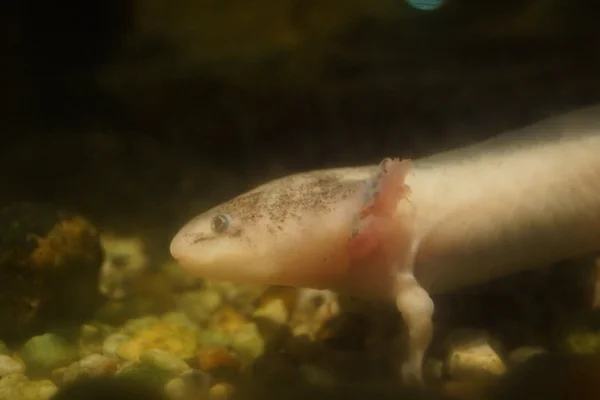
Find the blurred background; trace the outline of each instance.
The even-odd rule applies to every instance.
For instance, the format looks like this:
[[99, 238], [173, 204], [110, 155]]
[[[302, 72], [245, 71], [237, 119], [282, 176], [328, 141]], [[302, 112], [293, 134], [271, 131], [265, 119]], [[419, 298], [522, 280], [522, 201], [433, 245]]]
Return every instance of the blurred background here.
[[208, 0], [204, 1], [126, 0], [48, 2], [39, 0], [6, 2], [0, 15], [3, 47], [0, 80], [2, 202], [21, 200], [49, 201], [88, 215], [98, 226], [120, 231], [142, 231], [157, 238], [165, 250], [170, 236], [187, 218], [267, 179], [298, 170], [376, 162], [387, 155], [416, 157], [484, 138], [555, 113], [597, 101], [600, 96], [598, 24], [591, 0], [317, 0]]

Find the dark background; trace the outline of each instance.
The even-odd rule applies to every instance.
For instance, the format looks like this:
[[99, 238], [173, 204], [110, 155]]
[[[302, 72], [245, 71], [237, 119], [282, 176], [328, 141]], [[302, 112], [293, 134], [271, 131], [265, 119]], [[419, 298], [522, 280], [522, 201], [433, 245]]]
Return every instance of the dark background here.
[[333, 0], [188, 1], [148, 0], [62, 1], [8, 1], [0, 14], [2, 61], [0, 68], [0, 127], [3, 133], [0, 155], [1, 203], [19, 200], [45, 201], [86, 214], [103, 229], [153, 236], [165, 249], [170, 235], [188, 218], [268, 178], [299, 170], [376, 162], [388, 155], [416, 157], [490, 136], [549, 115], [599, 101], [600, 95], [598, 14], [591, 0], [512, 0], [508, 1], [448, 0], [440, 9], [428, 12], [415, 10], [401, 0]]

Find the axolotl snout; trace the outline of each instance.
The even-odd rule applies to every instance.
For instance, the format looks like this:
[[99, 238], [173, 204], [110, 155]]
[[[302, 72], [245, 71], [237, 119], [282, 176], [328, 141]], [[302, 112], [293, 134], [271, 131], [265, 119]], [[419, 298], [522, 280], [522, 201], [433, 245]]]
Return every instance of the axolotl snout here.
[[407, 381], [421, 381], [422, 360], [431, 340], [434, 305], [428, 294], [449, 291], [512, 274], [530, 268], [542, 267], [556, 261], [600, 251], [600, 106], [593, 106], [545, 120], [474, 145], [415, 160], [384, 159], [379, 165], [312, 171], [288, 176], [271, 181], [201, 214], [184, 226], [171, 241], [171, 253], [185, 269], [200, 277], [248, 283], [273, 284], [332, 290], [368, 299], [395, 302], [408, 327], [409, 350], [402, 374]]

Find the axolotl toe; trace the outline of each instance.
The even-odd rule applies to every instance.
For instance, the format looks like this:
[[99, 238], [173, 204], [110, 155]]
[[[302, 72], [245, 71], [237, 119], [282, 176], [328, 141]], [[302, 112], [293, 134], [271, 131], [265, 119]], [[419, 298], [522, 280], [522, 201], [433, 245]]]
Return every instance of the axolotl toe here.
[[473, 145], [416, 160], [385, 159], [378, 165], [313, 171], [287, 176], [271, 181], [201, 214], [185, 225], [172, 240], [170, 252], [185, 269], [198, 276], [246, 283], [273, 284], [320, 289], [329, 289], [367, 299], [394, 302], [402, 315], [409, 332], [408, 355], [403, 365], [403, 376], [406, 381], [422, 381], [422, 360], [431, 340], [434, 305], [429, 294], [455, 290], [561, 260], [600, 251], [600, 106], [593, 106], [554, 117]]

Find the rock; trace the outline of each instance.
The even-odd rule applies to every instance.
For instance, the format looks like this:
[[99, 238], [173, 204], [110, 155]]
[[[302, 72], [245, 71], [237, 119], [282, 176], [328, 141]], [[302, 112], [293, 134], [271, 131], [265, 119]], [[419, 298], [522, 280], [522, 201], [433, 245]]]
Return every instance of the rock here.
[[509, 365], [513, 367], [522, 363], [528, 360], [532, 357], [537, 356], [541, 354], [546, 354], [547, 350], [541, 347], [527, 346], [522, 346], [510, 352], [507, 358]]
[[177, 324], [188, 327], [197, 331], [198, 327], [184, 312], [168, 312], [161, 317], [161, 321], [168, 323], [172, 323]]
[[206, 393], [210, 387], [213, 380], [211, 376], [207, 373], [201, 370], [196, 369], [192, 369], [185, 372], [180, 376], [188, 386], [195, 388], [193, 393]]
[[151, 349], [159, 349], [185, 360], [193, 358], [197, 350], [196, 332], [188, 326], [180, 324], [160, 321], [139, 330], [131, 335], [128, 339], [118, 345], [116, 353], [119, 357], [125, 360], [138, 360], [143, 353]]
[[566, 351], [577, 354], [596, 354], [600, 353], [600, 333], [591, 331], [574, 331], [567, 334], [564, 340], [563, 346]]
[[232, 336], [231, 344], [232, 348], [242, 356], [250, 360], [255, 360], [263, 354], [265, 350], [265, 342], [260, 333], [255, 323], [248, 323], [239, 328]]
[[58, 388], [52, 381], [48, 380], [41, 380], [37, 381], [31, 381], [22, 388], [22, 395], [24, 399], [40, 400], [44, 400], [49, 399], [55, 394]]
[[188, 318], [200, 325], [203, 325], [207, 323], [213, 314], [222, 304], [222, 299], [220, 294], [213, 290], [202, 289], [184, 293], [178, 296], [177, 301], [177, 308], [183, 311]]
[[145, 363], [131, 362], [131, 363], [124, 365], [121, 370], [117, 372], [117, 377], [132, 380], [152, 387], [160, 391], [168, 381], [176, 377], [176, 375], [155, 365]]
[[99, 327], [91, 324], [84, 324], [80, 326], [80, 334], [79, 336], [81, 341], [94, 341], [100, 338], [101, 336], [101, 332]]
[[179, 376], [170, 380], [165, 384], [164, 388], [164, 392], [170, 400], [187, 400], [188, 396], [185, 382]]
[[91, 317], [104, 301], [98, 291], [99, 273], [103, 258], [103, 254], [98, 232], [92, 224], [78, 214], [57, 210], [48, 205], [32, 203], [16, 203], [0, 209], [0, 301], [3, 305], [3, 312], [0, 316], [0, 335], [4, 340], [17, 342], [31, 336], [73, 323], [78, 324]]
[[261, 332], [261, 336], [270, 342], [274, 341], [282, 337], [282, 336], [287, 330], [290, 317], [290, 312], [289, 308], [286, 304], [284, 299], [270, 299], [272, 300], [263, 302], [253, 313], [252, 317]]
[[248, 319], [242, 315], [234, 308], [227, 306], [219, 309], [211, 318], [209, 327], [216, 332], [227, 334], [233, 334], [236, 332], [248, 323]]
[[35, 336], [28, 340], [23, 346], [20, 355], [27, 366], [31, 375], [37, 376], [48, 373], [54, 369], [67, 365], [72, 361], [77, 358], [77, 353], [76, 349], [60, 337], [54, 334], [48, 333], [43, 335]]
[[19, 374], [12, 374], [0, 379], [0, 400], [47, 400], [55, 394], [57, 388], [50, 380], [29, 381], [26, 376]]
[[241, 284], [224, 281], [205, 281], [204, 284], [205, 290], [209, 290], [214, 291], [220, 295], [224, 302], [240, 312], [246, 313], [248, 307], [256, 303], [263, 294], [267, 287], [263, 286], [246, 284]]
[[138, 318], [131, 319], [126, 322], [122, 327], [122, 331], [126, 333], [136, 333], [145, 329], [151, 328], [162, 320], [159, 317], [152, 315], [149, 316], [146, 316]]
[[81, 377], [91, 377], [110, 376], [116, 373], [118, 366], [117, 360], [114, 358], [108, 357], [98, 354], [91, 354], [73, 363], [67, 367], [57, 370], [53, 374], [54, 378], [61, 384], [73, 381]]
[[235, 388], [231, 384], [225, 383], [217, 383], [209, 389], [208, 394], [208, 400], [228, 400], [232, 398], [235, 392]]
[[264, 353], [265, 342], [256, 324], [249, 321], [230, 307], [224, 307], [217, 312], [211, 319], [211, 323], [209, 328], [200, 332], [199, 337], [199, 342], [204, 346], [229, 346], [244, 359], [252, 361]]
[[149, 349], [140, 356], [140, 362], [150, 364], [174, 374], [180, 374], [190, 369], [190, 366], [180, 358], [163, 350], [155, 349]]
[[105, 252], [105, 257], [101, 269], [99, 287], [100, 292], [107, 297], [114, 300], [119, 300], [124, 298], [129, 294], [136, 283], [148, 269], [149, 261], [145, 251], [144, 244], [141, 239], [134, 237], [118, 237], [105, 235], [101, 237], [101, 242]]
[[171, 400], [201, 400], [207, 398], [212, 379], [204, 372], [197, 370], [191, 370], [169, 381], [165, 386], [165, 392]]
[[283, 325], [287, 324], [290, 318], [290, 313], [289, 309], [285, 303], [285, 299], [272, 299], [271, 301], [265, 302], [258, 307], [254, 312], [252, 316], [255, 319], [263, 319], [268, 321], [276, 325]]
[[198, 332], [197, 337], [198, 342], [200, 346], [204, 347], [209, 346], [219, 347], [228, 346], [230, 342], [230, 335], [225, 333], [220, 332], [210, 329], [205, 329]]
[[308, 318], [311, 322], [322, 325], [326, 321], [340, 314], [341, 310], [339, 294], [329, 290], [303, 289], [299, 289], [297, 293], [297, 303], [295, 309], [296, 316], [304, 319]]
[[[164, 392], [170, 400], [186, 400], [190, 397], [185, 383], [183, 379], [179, 377], [177, 377], [170, 380], [165, 384], [164, 388]], [[198, 399], [201, 399], [203, 397], [197, 396]]]
[[97, 324], [90, 324], [81, 324], [79, 338], [79, 349], [80, 355], [84, 356], [96, 353], [103, 353], [103, 345], [105, 338], [109, 336], [115, 329], [107, 325]]
[[117, 350], [121, 344], [126, 342], [131, 338], [127, 335], [122, 333], [113, 333], [106, 338], [103, 343], [102, 348], [102, 352], [105, 356], [112, 357], [117, 357]]
[[449, 352], [446, 361], [446, 368], [450, 377], [455, 380], [465, 380], [470, 381], [477, 380], [495, 378], [503, 374], [506, 370], [505, 364], [499, 355], [494, 349], [491, 344], [488, 334], [484, 331], [468, 330], [459, 330], [451, 333], [448, 339]]
[[217, 379], [222, 380], [230, 379], [238, 375], [242, 367], [242, 363], [238, 355], [226, 347], [222, 346], [204, 346], [198, 352], [197, 359], [199, 368], [205, 372], [209, 373]]
[[0, 379], [8, 375], [13, 374], [19, 374], [24, 373], [25, 368], [23, 364], [12, 358], [6, 355], [0, 355]]
[[21, 392], [22, 388], [29, 382], [26, 376], [22, 374], [12, 374], [7, 376], [0, 379], [0, 400], [22, 400]]
[[8, 355], [10, 354], [10, 350], [6, 344], [2, 341], [0, 339], [0, 355]]

